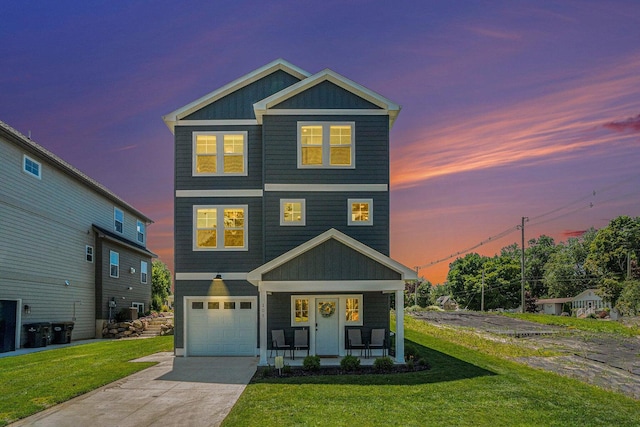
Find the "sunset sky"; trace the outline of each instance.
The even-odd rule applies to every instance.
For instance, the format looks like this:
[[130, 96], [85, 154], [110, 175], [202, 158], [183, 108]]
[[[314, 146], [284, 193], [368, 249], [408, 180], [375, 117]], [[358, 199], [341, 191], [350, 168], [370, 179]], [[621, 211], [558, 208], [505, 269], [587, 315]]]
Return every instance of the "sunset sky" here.
[[546, 234], [561, 242], [591, 227], [601, 228], [618, 215], [640, 216], [640, 6], [637, 1], [424, 1], [183, 1], [84, 1], [4, 2], [0, 9], [0, 119], [88, 174], [156, 221], [149, 229], [148, 247], [172, 268], [173, 264], [173, 136], [160, 117], [280, 57], [313, 74], [327, 67], [403, 106], [391, 134], [391, 257], [410, 267], [421, 266], [420, 275], [434, 283], [444, 282], [451, 256], [470, 248], [483, 255], [493, 255], [503, 247], [520, 240], [519, 225], [523, 216], [531, 218], [525, 227], [526, 240]]

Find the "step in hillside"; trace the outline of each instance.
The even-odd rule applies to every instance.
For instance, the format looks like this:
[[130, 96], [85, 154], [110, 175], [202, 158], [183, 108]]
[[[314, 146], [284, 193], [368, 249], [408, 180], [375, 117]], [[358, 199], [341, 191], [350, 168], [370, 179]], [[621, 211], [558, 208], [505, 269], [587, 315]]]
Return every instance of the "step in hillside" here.
[[148, 325], [146, 329], [142, 332], [141, 337], [151, 337], [160, 336], [162, 329], [162, 325], [167, 324], [173, 324], [173, 318], [156, 318], [150, 320]]

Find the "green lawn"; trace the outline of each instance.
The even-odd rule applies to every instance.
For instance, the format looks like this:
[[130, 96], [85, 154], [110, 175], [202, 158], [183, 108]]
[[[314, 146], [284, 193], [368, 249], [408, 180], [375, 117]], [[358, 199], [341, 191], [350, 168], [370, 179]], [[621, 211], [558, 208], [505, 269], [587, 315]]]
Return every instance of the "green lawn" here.
[[628, 337], [640, 335], [640, 327], [627, 326], [615, 321], [587, 318], [583, 319], [565, 316], [557, 316], [545, 314], [523, 313], [503, 313], [502, 315], [542, 324], [564, 326], [570, 329], [575, 329], [588, 332], [597, 332], [610, 333]]
[[[640, 418], [640, 402], [618, 394], [587, 385], [578, 381], [535, 369], [505, 359], [499, 354], [502, 350], [510, 357], [523, 351], [518, 346], [479, 344], [479, 339], [468, 334], [440, 336], [420, 322], [407, 317], [405, 321], [407, 344], [416, 347], [432, 366], [432, 370], [406, 374], [386, 375], [296, 377], [285, 379], [267, 379], [249, 385], [222, 425], [226, 426], [267, 425], [300, 425], [339, 426], [343, 425], [454, 426], [601, 426], [605, 425], [626, 426], [637, 426]], [[457, 344], [458, 338], [464, 345]]]
[[173, 336], [167, 336], [140, 340], [119, 340], [100, 342], [50, 350], [18, 356], [0, 358], [0, 382], [1, 386], [0, 413], [0, 426], [38, 412], [46, 408], [107, 384], [153, 365], [155, 363], [127, 363], [131, 360], [158, 352], [173, 350]]

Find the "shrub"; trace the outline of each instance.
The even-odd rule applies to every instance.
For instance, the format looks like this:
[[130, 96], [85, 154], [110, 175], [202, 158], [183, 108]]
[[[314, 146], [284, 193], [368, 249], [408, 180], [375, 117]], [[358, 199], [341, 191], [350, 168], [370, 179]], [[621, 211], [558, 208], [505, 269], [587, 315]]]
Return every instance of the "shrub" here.
[[286, 363], [282, 369], [282, 373], [286, 374], [290, 374], [292, 371], [292, 369], [290, 365]]
[[434, 305], [431, 305], [425, 308], [426, 311], [432, 311], [443, 312], [444, 310], [438, 306]]
[[408, 369], [413, 370], [414, 368], [414, 359], [409, 359], [406, 361], [406, 365]]
[[429, 366], [429, 365], [426, 359], [422, 358], [418, 359], [418, 362], [417, 362], [419, 366]]
[[405, 347], [405, 359], [410, 360], [417, 360], [419, 357], [419, 352], [414, 346], [408, 345]]
[[373, 366], [375, 370], [381, 372], [390, 371], [393, 367], [393, 363], [392, 359], [388, 356], [383, 356], [385, 357], [375, 358]]
[[344, 356], [340, 363], [341, 368], [345, 371], [355, 371], [359, 369], [360, 367], [360, 360], [358, 357], [351, 355], [347, 355], [345, 356]]
[[318, 371], [320, 368], [320, 357], [318, 356], [313, 356], [309, 355], [304, 358], [303, 363], [303, 369], [309, 371]]

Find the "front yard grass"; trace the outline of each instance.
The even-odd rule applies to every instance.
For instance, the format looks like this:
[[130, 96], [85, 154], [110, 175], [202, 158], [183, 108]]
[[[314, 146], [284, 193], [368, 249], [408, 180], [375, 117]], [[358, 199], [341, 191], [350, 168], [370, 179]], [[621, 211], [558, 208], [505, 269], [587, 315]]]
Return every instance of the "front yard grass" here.
[[0, 358], [0, 382], [2, 386], [0, 404], [0, 427], [18, 419], [23, 418], [124, 377], [153, 365], [155, 363], [127, 363], [131, 360], [158, 352], [173, 350], [173, 335], [146, 339], [107, 341], [49, 350], [23, 355]]
[[406, 344], [416, 348], [430, 362], [431, 370], [412, 373], [387, 375], [297, 377], [284, 379], [270, 378], [248, 385], [222, 426], [271, 425], [314, 425], [327, 426], [356, 425], [374, 426], [379, 425], [423, 426], [438, 425], [473, 426], [590, 426], [637, 426], [640, 415], [640, 403], [623, 395], [603, 390], [566, 377], [528, 367], [504, 358], [520, 354], [521, 349], [507, 345], [493, 347], [495, 343], [480, 344], [481, 337], [460, 336], [465, 345], [459, 345], [455, 334], [445, 333], [421, 326], [422, 322], [405, 317]]
[[570, 329], [576, 329], [581, 331], [601, 333], [609, 333], [629, 337], [640, 335], [640, 328], [636, 326], [627, 326], [619, 322], [607, 320], [586, 318], [585, 319], [566, 316], [556, 316], [547, 314], [533, 313], [500, 313], [502, 315], [542, 324], [560, 326], [564, 326]]

